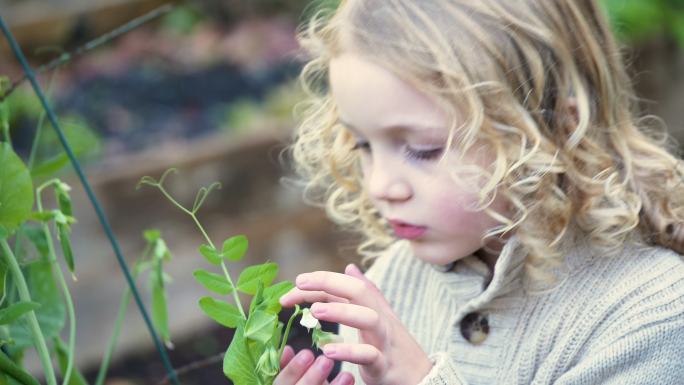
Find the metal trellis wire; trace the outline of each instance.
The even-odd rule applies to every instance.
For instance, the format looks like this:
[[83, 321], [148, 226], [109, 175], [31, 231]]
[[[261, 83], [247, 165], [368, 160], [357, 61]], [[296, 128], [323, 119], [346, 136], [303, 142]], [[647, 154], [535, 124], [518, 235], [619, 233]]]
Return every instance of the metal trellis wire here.
[[117, 240], [112, 230], [105, 214], [87, 179], [84, 174], [80, 165], [66, 139], [54, 112], [50, 106], [37, 80], [34, 72], [27, 62], [26, 58], [0, 14], [0, 27], [14, 54], [22, 67], [42, 105], [66, 152], [95, 210], [99, 220], [110, 242], [121, 269], [124, 274], [137, 305], [142, 315], [162, 361], [168, 376], [174, 385], [180, 385], [175, 371], [171, 364], [167, 354], [144, 306], [129, 269], [124, 259]]

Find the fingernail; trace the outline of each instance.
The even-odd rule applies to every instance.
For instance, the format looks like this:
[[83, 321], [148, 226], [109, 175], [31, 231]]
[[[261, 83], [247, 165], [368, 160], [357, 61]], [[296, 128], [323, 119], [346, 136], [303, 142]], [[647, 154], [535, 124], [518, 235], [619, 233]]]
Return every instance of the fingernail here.
[[320, 304], [314, 304], [312, 307], [312, 311], [314, 314], [315, 315], [322, 315], [326, 313], [326, 309], [324, 305]]
[[304, 275], [299, 275], [296, 279], [296, 285], [299, 287], [301, 287], [305, 285], [309, 282], [306, 276]]
[[329, 385], [351, 385], [352, 383], [352, 376], [348, 373], [342, 373]]
[[334, 346], [326, 345], [322, 347], [322, 349], [325, 354], [328, 355], [334, 355], [336, 352], [337, 351], [335, 347]]
[[324, 356], [319, 356], [316, 361], [315, 366], [322, 371], [326, 371], [330, 369], [332, 365], [332, 361]]
[[313, 357], [307, 352], [303, 351], [304, 352], [300, 352], [296, 358], [297, 363], [303, 365], [308, 365], [311, 361]]

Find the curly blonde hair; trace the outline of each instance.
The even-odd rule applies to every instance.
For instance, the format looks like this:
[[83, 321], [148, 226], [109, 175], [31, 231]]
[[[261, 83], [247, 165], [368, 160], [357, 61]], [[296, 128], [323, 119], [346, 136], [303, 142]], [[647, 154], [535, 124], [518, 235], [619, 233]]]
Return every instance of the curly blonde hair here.
[[[543, 281], [551, 278], [544, 270], [563, 262], [559, 246], [570, 234], [568, 228], [580, 229], [593, 244], [603, 248], [606, 256], [614, 254], [627, 239], [644, 245], [658, 244], [684, 254], [684, 167], [671, 137], [648, 122], [661, 122], [651, 116], [639, 117], [637, 100], [623, 62], [622, 54], [600, 9], [593, 0], [478, 0], [420, 0], [343, 0], [334, 12], [321, 11], [298, 29], [298, 40], [309, 56], [299, 79], [309, 98], [304, 102], [291, 150], [297, 172], [306, 180], [306, 197], [325, 208], [331, 219], [360, 233], [363, 238], [357, 251], [368, 259], [395, 239], [362, 188], [362, 177], [352, 135], [340, 123], [327, 81], [329, 61], [349, 48], [395, 73], [438, 102], [451, 117], [449, 145], [463, 155], [477, 140], [488, 144], [497, 157], [490, 167], [477, 170], [485, 182], [479, 186], [479, 208], [502, 224], [488, 231], [482, 240], [514, 230], [527, 251], [527, 274]], [[513, 211], [506, 216], [487, 207], [497, 193], [505, 195]]]

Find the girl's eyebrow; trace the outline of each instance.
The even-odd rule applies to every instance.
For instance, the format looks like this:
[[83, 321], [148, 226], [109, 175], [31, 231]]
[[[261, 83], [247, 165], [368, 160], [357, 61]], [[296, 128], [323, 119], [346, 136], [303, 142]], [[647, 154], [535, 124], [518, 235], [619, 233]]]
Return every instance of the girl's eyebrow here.
[[[389, 133], [396, 132], [419, 131], [427, 131], [436, 130], [436, 128], [431, 126], [427, 126], [414, 124], [403, 124], [401, 125], [391, 125], [383, 127], [379, 130], [383, 131], [387, 131]], [[350, 130], [361, 137], [360, 130], [349, 123], [345, 121], [338, 117], [337, 123], [341, 124]]]

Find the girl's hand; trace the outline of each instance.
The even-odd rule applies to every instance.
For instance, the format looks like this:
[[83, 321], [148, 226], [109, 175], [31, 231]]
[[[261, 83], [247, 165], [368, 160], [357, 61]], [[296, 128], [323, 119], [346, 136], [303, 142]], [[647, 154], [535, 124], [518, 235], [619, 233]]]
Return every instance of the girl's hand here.
[[354, 265], [350, 263], [345, 270], [345, 274], [324, 271], [320, 271], [299, 275], [296, 280], [296, 287], [281, 298], [280, 303], [287, 308], [303, 302], [314, 303], [311, 307], [312, 314], [318, 319], [342, 324], [359, 330], [359, 343], [328, 343], [323, 348], [324, 355], [335, 360], [347, 361], [359, 365], [359, 372], [366, 385], [416, 385], [428, 374], [432, 366], [430, 359], [400, 321], [378, 288]]
[[339, 373], [333, 382], [329, 384], [326, 380], [333, 367], [333, 361], [323, 356], [319, 356], [315, 361], [313, 354], [310, 350], [301, 350], [295, 357], [294, 350], [287, 344], [282, 355], [280, 364], [281, 370], [272, 385], [353, 385], [355, 380], [350, 373], [344, 372]]

